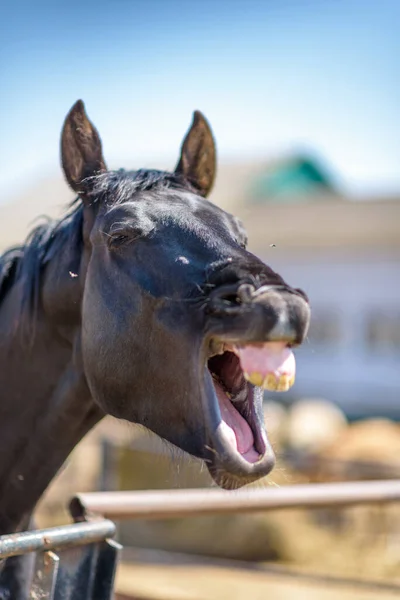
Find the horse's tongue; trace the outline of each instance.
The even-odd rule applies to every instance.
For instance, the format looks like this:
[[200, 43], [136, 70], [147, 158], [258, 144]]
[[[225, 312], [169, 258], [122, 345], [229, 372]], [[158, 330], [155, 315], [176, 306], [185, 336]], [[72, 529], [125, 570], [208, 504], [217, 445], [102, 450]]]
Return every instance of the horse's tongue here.
[[277, 391], [286, 391], [293, 385], [295, 377], [295, 359], [293, 353], [284, 342], [269, 342], [259, 346], [252, 346], [236, 347], [235, 351], [240, 360], [241, 366], [246, 378], [252, 383], [257, 386], [261, 386], [268, 390]]
[[238, 451], [248, 462], [253, 463], [258, 461], [259, 455], [254, 446], [254, 437], [250, 426], [233, 405], [222, 388], [219, 383], [215, 381], [214, 383], [218, 400], [222, 421], [220, 425], [221, 431], [227, 443]]

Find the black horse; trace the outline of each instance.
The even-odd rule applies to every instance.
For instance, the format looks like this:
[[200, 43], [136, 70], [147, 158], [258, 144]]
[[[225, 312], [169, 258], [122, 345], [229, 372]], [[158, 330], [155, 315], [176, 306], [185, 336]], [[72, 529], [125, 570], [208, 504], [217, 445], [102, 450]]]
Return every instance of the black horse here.
[[37, 501], [77, 443], [106, 413], [144, 426], [185, 451], [204, 460], [215, 482], [226, 489], [238, 488], [265, 475], [274, 467], [274, 456], [264, 428], [262, 414], [262, 387], [286, 391], [294, 378], [294, 360], [290, 348], [301, 343], [307, 333], [310, 311], [306, 294], [287, 285], [280, 276], [246, 250], [246, 234], [239, 221], [206, 200], [215, 178], [216, 150], [207, 120], [197, 111], [183, 145], [175, 172], [106, 170], [99, 135], [87, 117], [82, 101], [78, 101], [67, 115], [62, 132], [61, 153], [65, 178], [78, 197], [67, 216], [60, 221], [35, 228], [24, 246], [5, 252], [0, 261], [0, 535], [26, 528]]

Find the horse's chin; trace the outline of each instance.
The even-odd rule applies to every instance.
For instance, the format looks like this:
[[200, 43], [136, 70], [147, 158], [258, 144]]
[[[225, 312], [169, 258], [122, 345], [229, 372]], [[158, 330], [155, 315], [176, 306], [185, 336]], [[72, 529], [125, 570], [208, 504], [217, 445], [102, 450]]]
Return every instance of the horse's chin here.
[[217, 354], [210, 355], [203, 365], [203, 407], [206, 417], [208, 441], [205, 450], [204, 460], [213, 479], [223, 489], [236, 489], [253, 482], [269, 474], [275, 463], [275, 456], [267, 437], [264, 425], [262, 405], [263, 388], [248, 382], [248, 374], [243, 371], [238, 354], [233, 349], [224, 345]]

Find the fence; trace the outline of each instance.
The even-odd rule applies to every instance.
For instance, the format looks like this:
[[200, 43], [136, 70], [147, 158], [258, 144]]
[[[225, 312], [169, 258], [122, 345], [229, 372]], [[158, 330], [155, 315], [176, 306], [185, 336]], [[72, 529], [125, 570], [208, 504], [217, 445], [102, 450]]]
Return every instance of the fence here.
[[34, 575], [30, 590], [29, 600], [113, 600], [114, 577], [119, 553], [121, 546], [111, 539], [115, 533], [115, 524], [108, 520], [103, 519], [95, 521], [79, 523], [36, 531], [0, 536], [0, 560], [15, 556], [36, 552]]
[[295, 508], [313, 508], [331, 506], [348, 506], [356, 504], [376, 504], [400, 501], [400, 481], [382, 481], [295, 485], [269, 489], [256, 489], [225, 492], [218, 490], [178, 490], [156, 491], [114, 492], [102, 492], [79, 494], [72, 499], [70, 506], [71, 513], [75, 519], [89, 518], [94, 512], [115, 520], [128, 519], [159, 519], [210, 514], [248, 512]]
[[71, 514], [78, 523], [62, 527], [33, 532], [28, 532], [0, 537], [0, 559], [32, 552], [37, 552], [34, 580], [32, 584], [31, 599], [52, 600], [112, 600], [114, 577], [120, 545], [109, 539], [116, 533], [113, 522], [104, 518], [119, 520], [126, 519], [159, 519], [210, 514], [248, 512], [295, 508], [312, 508], [332, 506], [348, 506], [358, 504], [380, 504], [400, 501], [400, 481], [372, 481], [362, 482], [297, 485], [267, 490], [263, 489], [242, 490], [233, 492], [225, 492], [218, 490], [185, 490], [89, 493], [75, 496], [70, 503]]

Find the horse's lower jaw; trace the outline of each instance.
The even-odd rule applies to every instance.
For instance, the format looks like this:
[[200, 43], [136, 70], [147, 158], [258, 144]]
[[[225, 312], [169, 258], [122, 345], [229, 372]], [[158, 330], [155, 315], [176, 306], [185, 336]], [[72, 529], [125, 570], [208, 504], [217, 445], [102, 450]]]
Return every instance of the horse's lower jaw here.
[[225, 489], [231, 490], [239, 488], [254, 482], [267, 475], [271, 472], [275, 464], [275, 457], [272, 449], [266, 440], [263, 453], [261, 454], [257, 452], [257, 460], [254, 460], [253, 451], [255, 454], [255, 449], [250, 453], [241, 454], [226, 437], [223, 427], [219, 425], [210, 443], [210, 453], [206, 463], [209, 471], [216, 484]]
[[[224, 367], [216, 358], [217, 363], [209, 361], [205, 376], [205, 387], [208, 418], [208, 434], [209, 438], [205, 460], [210, 473], [216, 483], [221, 487], [227, 489], [236, 489], [253, 482], [268, 474], [274, 468], [275, 460], [273, 451], [268, 441], [263, 424], [257, 416], [255, 408], [255, 397], [257, 389], [242, 376], [241, 372], [236, 371], [236, 376], [233, 388], [227, 389], [227, 381], [223, 379]], [[229, 367], [231, 372], [235, 367], [232, 363]]]
[[222, 466], [217, 463], [207, 464], [208, 471], [216, 484], [223, 489], [228, 490], [236, 490], [252, 483], [267, 475], [273, 468], [275, 463], [275, 459], [272, 453], [272, 457], [268, 457], [267, 465], [263, 473], [259, 474], [253, 474], [249, 473], [245, 474], [234, 465], [228, 471], [226, 463]]

